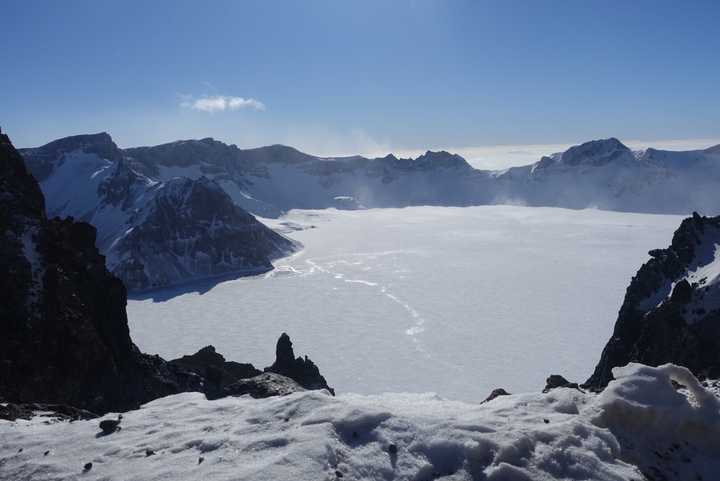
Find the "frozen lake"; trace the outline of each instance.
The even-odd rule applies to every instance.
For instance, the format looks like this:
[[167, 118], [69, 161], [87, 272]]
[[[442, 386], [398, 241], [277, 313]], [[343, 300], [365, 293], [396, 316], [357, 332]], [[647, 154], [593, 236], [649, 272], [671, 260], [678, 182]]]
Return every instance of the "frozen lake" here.
[[387, 391], [435, 392], [445, 397], [479, 402], [494, 388], [503, 387], [513, 392], [541, 389], [548, 374], [561, 373], [571, 380], [584, 381], [591, 372], [611, 331], [628, 282], [647, 257], [648, 249], [666, 247], [683, 217], [582, 210], [501, 206], [463, 208], [423, 207], [358, 211], [294, 211], [272, 225], [316, 226], [287, 234], [303, 243], [306, 248], [295, 256], [275, 262], [277, 269], [266, 275], [198, 286], [198, 290], [169, 298], [163, 291], [148, 299], [128, 301], [128, 313], [132, 337], [143, 351], [173, 358], [211, 343], [230, 360], [249, 362], [260, 368], [272, 364], [276, 339], [284, 330], [291, 336], [297, 354], [310, 355], [337, 392], [377, 393]]

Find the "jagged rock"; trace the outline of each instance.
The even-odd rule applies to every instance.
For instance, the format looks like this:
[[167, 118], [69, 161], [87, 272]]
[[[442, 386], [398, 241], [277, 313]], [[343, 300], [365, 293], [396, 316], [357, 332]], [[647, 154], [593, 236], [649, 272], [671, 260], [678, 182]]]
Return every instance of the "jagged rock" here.
[[307, 389], [327, 389], [333, 396], [336, 392], [329, 386], [317, 367], [307, 356], [295, 358], [291, 340], [287, 334], [283, 333], [278, 340], [276, 348], [276, 359], [272, 366], [264, 368], [264, 372], [272, 372], [286, 376], [296, 381], [303, 387]]
[[109, 273], [95, 245], [95, 229], [86, 223], [46, 218], [42, 194], [35, 179], [27, 172], [23, 160], [6, 135], [0, 135], [0, 272], [0, 287], [4, 300], [0, 306], [0, 389], [6, 401], [17, 403], [37, 402], [69, 405], [99, 413], [130, 409], [157, 397], [189, 389], [188, 378], [170, 370], [160, 358], [143, 355], [130, 340], [125, 309], [126, 292], [122, 282]]
[[629, 285], [612, 334], [592, 375], [584, 386], [597, 390], [602, 389], [612, 378], [611, 368], [624, 365], [632, 361], [654, 366], [670, 362], [688, 367], [699, 378], [716, 378], [720, 376], [720, 281], [715, 274], [720, 263], [715, 253], [715, 246], [720, 243], [720, 217], [708, 218], [693, 212], [692, 217], [685, 219], [675, 233], [670, 246], [665, 249], [656, 249], [650, 252], [652, 258], [641, 267]]
[[546, 385], [544, 389], [543, 388], [543, 393], [546, 393], [553, 389], [560, 388], [571, 388], [578, 389], [579, 387], [578, 383], [574, 383], [570, 382], [561, 375], [554, 374], [549, 376], [546, 380]]
[[246, 364], [230, 361], [226, 361], [222, 355], [216, 352], [214, 346], [206, 346], [193, 355], [187, 355], [177, 359], [169, 361], [169, 364], [194, 373], [203, 378], [204, 382], [203, 390], [209, 398], [221, 397], [224, 388], [240, 379], [250, 378], [262, 373], [251, 364]]
[[247, 379], [242, 379], [224, 388], [222, 396], [234, 396], [249, 395], [254, 398], [264, 398], [274, 396], [284, 396], [295, 392], [306, 391], [303, 387], [295, 381], [285, 376], [269, 372], [266, 372]]
[[509, 395], [511, 394], [504, 389], [502, 388], [495, 388], [486, 399], [481, 402], [482, 405], [482, 403], [486, 403], [500, 396], [504, 396]]

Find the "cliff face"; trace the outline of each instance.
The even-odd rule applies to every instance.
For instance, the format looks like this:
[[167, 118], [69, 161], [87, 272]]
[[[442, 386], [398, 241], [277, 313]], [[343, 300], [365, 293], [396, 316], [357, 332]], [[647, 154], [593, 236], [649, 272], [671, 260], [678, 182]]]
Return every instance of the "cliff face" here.
[[46, 402], [67, 404], [99, 412], [128, 409], [157, 397], [185, 389], [190, 379], [178, 373], [169, 371], [162, 360], [141, 354], [130, 339], [125, 311], [126, 292], [122, 282], [107, 271], [104, 260], [95, 246], [96, 231], [91, 225], [70, 220], [46, 219], [42, 195], [35, 179], [26, 171], [23, 160], [5, 135], [0, 135], [0, 223], [2, 227], [0, 266], [4, 275], [0, 277], [0, 288], [8, 301], [0, 303], [0, 391], [6, 400], [21, 402]]
[[669, 362], [686, 366], [698, 377], [718, 378], [720, 372], [720, 217], [708, 218], [695, 214], [683, 221], [673, 237], [669, 248], [650, 251], [651, 259], [641, 267], [628, 288], [611, 338], [605, 347], [600, 360], [586, 385], [597, 388], [604, 387], [612, 378], [611, 369], [635, 361], [654, 366]]
[[[0, 306], [0, 400], [13, 403], [51, 403], [85, 409], [98, 413], [129, 410], [156, 398], [185, 391], [201, 391], [211, 398], [227, 395], [223, 389], [234, 382], [261, 374], [251, 365], [227, 361], [210, 346], [193, 355], [169, 363], [158, 357], [141, 353], [130, 338], [126, 313], [126, 290], [121, 280], [109, 272], [96, 246], [96, 229], [89, 224], [68, 219], [47, 219], [44, 208], [44, 199], [37, 182], [27, 170], [22, 158], [5, 135], [0, 134], [0, 273], [0, 291], [4, 296]], [[192, 215], [216, 225], [224, 216], [245, 214], [246, 219], [232, 219], [258, 222], [248, 214], [241, 212], [227, 199], [226, 210], [214, 211], [213, 191], [208, 196], [192, 191], [199, 183], [189, 181], [178, 188]], [[311, 388], [329, 388], [312, 361], [299, 359], [284, 374]], [[169, 217], [176, 214], [169, 204], [151, 221], [162, 226], [162, 212]], [[31, 412], [33, 408], [9, 405], [5, 412]], [[124, 191], [121, 182], [107, 192]], [[292, 353], [290, 340], [284, 334], [285, 343]], [[187, 235], [196, 236], [201, 232], [193, 231]], [[69, 412], [67, 407], [52, 407]], [[251, 228], [246, 235], [254, 236]]]

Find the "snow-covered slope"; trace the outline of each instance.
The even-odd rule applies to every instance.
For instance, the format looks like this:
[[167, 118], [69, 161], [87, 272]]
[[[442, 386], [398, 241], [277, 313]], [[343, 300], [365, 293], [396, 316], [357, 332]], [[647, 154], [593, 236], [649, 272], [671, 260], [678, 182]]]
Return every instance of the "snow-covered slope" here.
[[271, 260], [288, 254], [295, 250], [297, 244], [269, 229], [232, 202], [224, 190], [203, 176], [196, 179], [172, 178], [163, 183], [135, 170], [106, 133], [89, 136], [68, 137], [35, 149], [24, 149], [22, 153], [30, 170], [40, 181], [50, 216], [71, 217], [91, 223], [98, 229], [97, 247], [107, 256], [108, 268], [125, 282], [129, 289], [143, 289], [170, 285], [198, 278], [235, 272], [260, 272], [272, 269]]
[[254, 149], [242, 150], [211, 139], [172, 142], [157, 146], [126, 149], [125, 153], [138, 169], [152, 174], [164, 180], [177, 176], [195, 178], [206, 176], [215, 180], [228, 192], [237, 204], [255, 213], [268, 217], [276, 217], [284, 211], [294, 208], [361, 208], [431, 204], [438, 205], [465, 205], [471, 203], [479, 191], [474, 179], [478, 174], [462, 157], [444, 152], [429, 152], [415, 159], [399, 159], [391, 155], [381, 159], [369, 159], [358, 156], [339, 158], [321, 158], [305, 154], [290, 147], [276, 145]]
[[[153, 401], [139, 410], [123, 414], [122, 430], [106, 436], [98, 435], [98, 421], [55, 422], [42, 417], [14, 422], [0, 421], [0, 469], [5, 479], [168, 480], [399, 480], [619, 480], [661, 479], [672, 480], [712, 480], [720, 470], [720, 402], [683, 368], [670, 365], [653, 368], [636, 364], [615, 371], [617, 379], [600, 396], [569, 388], [558, 388], [546, 394], [534, 393], [501, 396], [481, 405], [450, 401], [428, 394], [341, 395], [335, 398], [321, 392], [303, 392], [268, 399], [226, 398], [210, 402], [198, 393], [179, 394]], [[674, 390], [671, 379], [687, 387], [684, 394]]]
[[[720, 213], [720, 199], [715, 193], [720, 182], [720, 150], [718, 146], [698, 151], [676, 152], [651, 149], [634, 153], [615, 138], [591, 141], [541, 159], [534, 164], [500, 171], [484, 171], [473, 169], [462, 157], [445, 152], [428, 152], [414, 159], [402, 159], [392, 155], [371, 159], [358, 156], [331, 158], [316, 157], [282, 145], [243, 149], [208, 138], [118, 150], [107, 134], [62, 139], [37, 149], [26, 149], [25, 156], [33, 159], [33, 171], [42, 182], [52, 169], [54, 160], [70, 153], [80, 145], [83, 151], [114, 162], [123, 157], [132, 170], [146, 178], [166, 181], [176, 177], [195, 179], [206, 177], [218, 183], [240, 207], [264, 217], [277, 217], [289, 209], [399, 207], [413, 205], [442, 205], [461, 206], [505, 203], [576, 208], [596, 207], [610, 210], [686, 214], [696, 210], [706, 213]], [[102, 165], [83, 166], [76, 160], [77, 168], [101, 170]]]
[[635, 153], [614, 138], [588, 142], [541, 159], [534, 164], [496, 172], [475, 170], [460, 157], [446, 152], [429, 152], [415, 159], [399, 159], [391, 155], [370, 160], [359, 156], [340, 158], [318, 158], [281, 145], [244, 150], [208, 138], [124, 150], [137, 169], [164, 179], [179, 175], [195, 178], [207, 176], [216, 180], [240, 206], [264, 216], [276, 216], [290, 208], [351, 208], [420, 205], [469, 205], [515, 203], [576, 208], [596, 207], [612, 210], [686, 214], [694, 210], [710, 213], [720, 212], [720, 199], [715, 195], [720, 179], [720, 151], [717, 147], [699, 151], [675, 152], [650, 149]]

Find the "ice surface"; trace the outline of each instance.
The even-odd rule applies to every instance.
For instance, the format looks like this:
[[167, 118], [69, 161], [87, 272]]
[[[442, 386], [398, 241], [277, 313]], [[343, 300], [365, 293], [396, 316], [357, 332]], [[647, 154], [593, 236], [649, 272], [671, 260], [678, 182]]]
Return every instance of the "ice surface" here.
[[[284, 231], [306, 247], [300, 254], [276, 262], [276, 270], [264, 276], [228, 281], [169, 299], [161, 291], [152, 299], [129, 301], [128, 311], [132, 337], [142, 350], [172, 358], [212, 344], [229, 359], [265, 366], [272, 364], [276, 339], [282, 331], [290, 333], [298, 353], [309, 354], [337, 392], [380, 393], [385, 391], [436, 392], [445, 397], [473, 401], [482, 400], [497, 386], [515, 392], [541, 389], [548, 374], [559, 373], [576, 382], [587, 378], [611, 332], [628, 283], [647, 256], [648, 250], [668, 245], [681, 217], [596, 211], [502, 206], [460, 208], [421, 207], [359, 211], [295, 211], [269, 224], [295, 227]], [[318, 228], [300, 230], [297, 226], [314, 226]]]
[[[656, 369], [636, 364], [615, 371], [617, 377], [600, 396], [565, 387], [548, 392], [503, 396], [484, 404], [450, 401], [428, 394], [341, 395], [336, 398], [315, 390], [282, 397], [255, 400], [247, 397], [207, 401], [200, 393], [188, 393], [162, 398], [124, 415], [121, 431], [105, 436], [99, 435], [98, 421], [54, 422], [43, 417], [14, 422], [0, 421], [0, 472], [5, 479], [41, 481], [63, 479], [101, 480], [254, 480], [391, 480], [506, 481], [595, 480], [612, 481], [650, 479], [642, 475], [638, 467], [656, 479], [715, 479], [720, 467], [718, 444], [720, 437], [718, 401], [698, 384], [688, 371], [670, 364]], [[701, 402], [691, 402], [673, 389], [670, 379], [683, 382]], [[92, 469], [83, 473], [84, 464], [92, 461]]]

